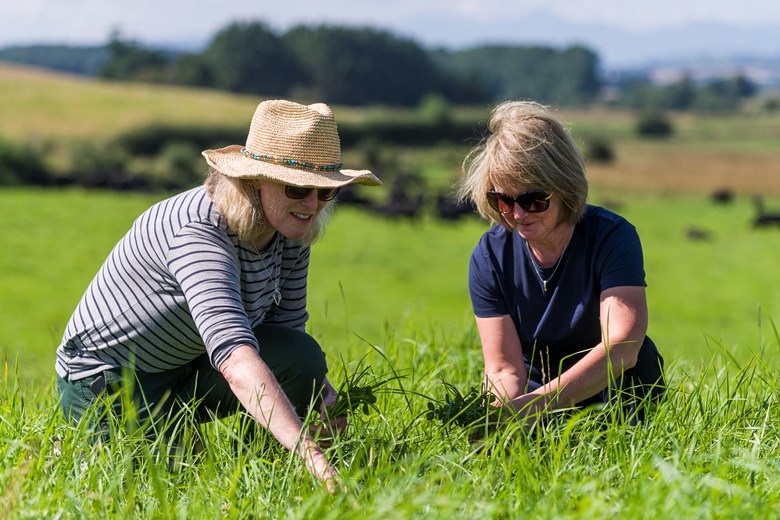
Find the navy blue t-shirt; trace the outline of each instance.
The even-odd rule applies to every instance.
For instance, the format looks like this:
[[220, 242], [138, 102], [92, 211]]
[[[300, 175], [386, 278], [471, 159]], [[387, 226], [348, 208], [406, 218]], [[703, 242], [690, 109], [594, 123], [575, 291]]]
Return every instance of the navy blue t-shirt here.
[[[619, 286], [646, 286], [641, 244], [635, 227], [622, 217], [603, 208], [587, 205], [584, 217], [576, 226], [570, 242], [555, 273], [549, 281], [545, 293], [524, 239], [516, 232], [511, 232], [496, 224], [483, 235], [472, 253], [469, 270], [469, 288], [474, 312], [477, 317], [510, 316], [518, 332], [526, 362], [545, 373], [548, 379], [567, 369], [601, 340], [600, 295], [606, 289]], [[541, 270], [544, 280], [551, 276], [555, 267]]]

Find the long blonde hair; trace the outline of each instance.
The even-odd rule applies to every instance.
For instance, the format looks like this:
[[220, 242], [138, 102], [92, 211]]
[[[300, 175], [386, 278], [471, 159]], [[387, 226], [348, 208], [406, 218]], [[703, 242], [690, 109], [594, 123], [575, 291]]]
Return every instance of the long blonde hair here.
[[[236, 233], [241, 240], [253, 242], [267, 229], [261, 204], [252, 179], [242, 179], [225, 176], [211, 167], [203, 184], [207, 193], [216, 206], [218, 211], [226, 220], [229, 228]], [[323, 236], [333, 210], [336, 201], [329, 201], [317, 215], [310, 229], [300, 242], [307, 245], [313, 244]]]

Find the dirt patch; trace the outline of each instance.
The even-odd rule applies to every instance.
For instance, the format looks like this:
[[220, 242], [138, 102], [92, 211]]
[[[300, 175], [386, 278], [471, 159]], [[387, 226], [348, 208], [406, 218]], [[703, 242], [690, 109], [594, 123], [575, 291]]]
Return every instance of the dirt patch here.
[[654, 148], [628, 148], [611, 164], [591, 164], [588, 168], [588, 177], [592, 184], [612, 188], [651, 189], [666, 191], [697, 193], [709, 193], [723, 189], [742, 194], [780, 195], [780, 153], [754, 154], [739, 154], [713, 151]]

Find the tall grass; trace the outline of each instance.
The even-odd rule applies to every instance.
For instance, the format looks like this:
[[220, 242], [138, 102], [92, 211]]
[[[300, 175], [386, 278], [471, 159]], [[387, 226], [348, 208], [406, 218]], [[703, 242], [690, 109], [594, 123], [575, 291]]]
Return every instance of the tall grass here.
[[[516, 423], [474, 442], [465, 431], [425, 419], [428, 402], [445, 397], [445, 381], [464, 391], [481, 380], [482, 358], [465, 287], [468, 256], [486, 224], [474, 220], [449, 225], [426, 218], [416, 222], [390, 222], [347, 207], [338, 208], [324, 241], [314, 246], [310, 276], [310, 329], [328, 353], [332, 379], [337, 387], [365, 365], [380, 376], [402, 376], [387, 384], [393, 391], [379, 394], [376, 411], [354, 414], [348, 429], [328, 451], [342, 473], [345, 491], [330, 497], [292, 456], [265, 434], [240, 450], [240, 426], [235, 418], [202, 426], [206, 450], [198, 455], [186, 438], [171, 459], [168, 445], [149, 441], [130, 428], [112, 444], [97, 446], [81, 427], [67, 424], [57, 406], [53, 384], [54, 350], [70, 313], [99, 265], [136, 216], [160, 196], [79, 191], [2, 190], [0, 220], [5, 247], [0, 255], [0, 347], [5, 363], [0, 385], [0, 509], [6, 518], [314, 518], [445, 518], [455, 514], [475, 517], [600, 518], [610, 516], [719, 518], [774, 517], [780, 505], [778, 367], [780, 340], [774, 320], [780, 305], [773, 283], [773, 263], [754, 261], [775, 255], [780, 237], [772, 230], [751, 230], [751, 202], [739, 198], [732, 206], [714, 206], [704, 197], [594, 191], [594, 202], [610, 199], [638, 227], [645, 250], [651, 317], [650, 333], [668, 361], [669, 392], [648, 420], [636, 427], [612, 420], [609, 409], [559, 414], [529, 430]], [[685, 232], [691, 225], [708, 230], [709, 240], [691, 241]]]
[[[0, 452], [2, 458], [0, 507], [8, 518], [446, 518], [456, 515], [471, 518], [595, 518], [631, 516], [639, 518], [774, 518], [780, 505], [780, 444], [777, 363], [756, 356], [744, 363], [676, 363], [669, 371], [671, 383], [666, 399], [648, 419], [635, 427], [610, 419], [609, 409], [562, 413], [529, 429], [515, 424], [472, 442], [463, 430], [428, 421], [423, 415], [428, 398], [441, 396], [443, 378], [460, 387], [471, 382], [478, 363], [468, 350], [455, 346], [442, 358], [437, 340], [427, 346], [404, 337], [383, 343], [383, 356], [377, 351], [363, 359], [378, 371], [394, 372], [404, 377], [391, 383], [397, 392], [380, 393], [376, 413], [354, 415], [348, 428], [327, 451], [343, 478], [343, 491], [332, 497], [307, 474], [301, 463], [263, 434], [243, 449], [237, 449], [235, 418], [203, 426], [207, 450], [197, 455], [186, 442], [172, 459], [161, 441], [149, 442], [131, 431], [109, 445], [95, 446], [81, 427], [68, 425], [60, 417], [50, 388], [37, 392], [24, 391], [9, 380], [0, 389]], [[388, 366], [389, 360], [408, 358], [412, 350], [416, 365]], [[344, 372], [333, 377], [337, 384], [343, 380]], [[770, 348], [779, 348], [776, 335]], [[357, 370], [353, 362], [345, 371]]]
[[[739, 198], [730, 206], [714, 206], [706, 197], [659, 195], [635, 192], [606, 193], [595, 191], [593, 202], [621, 203], [621, 211], [639, 230], [645, 253], [650, 313], [650, 333], [668, 360], [686, 359], [694, 361], [722, 355], [710, 345], [714, 339], [740, 359], [748, 358], [771, 333], [765, 318], [780, 315], [780, 294], [775, 290], [776, 272], [772, 259], [780, 248], [780, 234], [772, 229], [751, 229], [753, 210], [749, 198]], [[476, 219], [446, 224], [427, 217], [417, 221], [391, 221], [342, 206], [336, 212], [324, 239], [313, 247], [308, 308], [310, 313], [309, 329], [331, 356], [357, 359], [367, 350], [363, 339], [376, 344], [387, 334], [409, 337], [436, 337], [446, 342], [468, 330], [473, 334], [473, 322], [467, 290], [468, 257], [487, 224]], [[20, 374], [36, 384], [47, 383], [54, 361], [54, 352], [69, 317], [84, 290], [113, 246], [144, 209], [163, 195], [121, 194], [97, 191], [0, 189], [0, 222], [4, 246], [0, 256], [0, 354], [13, 364], [18, 358]], [[687, 233], [691, 227], [708, 232], [708, 240], [690, 240]], [[780, 202], [767, 200], [769, 208]]]

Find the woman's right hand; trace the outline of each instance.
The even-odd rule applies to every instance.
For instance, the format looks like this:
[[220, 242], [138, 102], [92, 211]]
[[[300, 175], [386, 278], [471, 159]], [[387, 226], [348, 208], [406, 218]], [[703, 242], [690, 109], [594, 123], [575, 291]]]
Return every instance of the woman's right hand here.
[[323, 483], [330, 494], [335, 494], [339, 489], [340, 480], [338, 472], [331, 464], [316, 443], [312, 439], [308, 438], [301, 443], [300, 454], [307, 468], [311, 474]]

